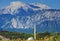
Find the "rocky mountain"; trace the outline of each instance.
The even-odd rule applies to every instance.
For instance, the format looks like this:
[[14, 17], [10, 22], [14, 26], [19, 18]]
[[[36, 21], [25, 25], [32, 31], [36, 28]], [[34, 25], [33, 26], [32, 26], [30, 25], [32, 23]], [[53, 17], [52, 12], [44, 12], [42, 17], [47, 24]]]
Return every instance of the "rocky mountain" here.
[[14, 31], [19, 32], [33, 33], [34, 24], [35, 26], [36, 24], [37, 32], [46, 32], [44, 31], [53, 32], [60, 32], [60, 10], [56, 9], [52, 9], [52, 8], [46, 5], [42, 4], [27, 4], [20, 2], [12, 2], [10, 5], [0, 9], [0, 30]]

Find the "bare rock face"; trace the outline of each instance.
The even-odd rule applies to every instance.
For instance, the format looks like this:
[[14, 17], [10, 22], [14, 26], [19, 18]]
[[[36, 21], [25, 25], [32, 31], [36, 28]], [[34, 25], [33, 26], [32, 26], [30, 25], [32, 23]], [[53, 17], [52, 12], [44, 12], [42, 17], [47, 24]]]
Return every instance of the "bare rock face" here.
[[0, 9], [0, 30], [14, 31], [21, 32], [25, 32], [29, 33], [29, 32], [33, 33], [34, 24], [36, 24], [37, 33], [38, 32], [43, 32], [47, 31], [52, 32], [60, 32], [60, 10], [54, 9], [53, 9], [50, 7], [46, 5], [42, 4], [27, 4], [20, 2], [11, 2], [13, 3], [9, 3], [11, 4], [9, 5], [4, 8]]

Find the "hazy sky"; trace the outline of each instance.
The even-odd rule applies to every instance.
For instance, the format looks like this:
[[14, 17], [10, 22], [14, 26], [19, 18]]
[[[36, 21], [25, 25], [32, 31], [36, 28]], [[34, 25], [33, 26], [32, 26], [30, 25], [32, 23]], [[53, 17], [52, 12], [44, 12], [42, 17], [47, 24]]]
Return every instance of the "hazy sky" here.
[[60, 0], [0, 0], [0, 8], [4, 7], [10, 4], [10, 2], [16, 1], [20, 1], [26, 3], [38, 3], [45, 4], [51, 7], [56, 9], [60, 9]]

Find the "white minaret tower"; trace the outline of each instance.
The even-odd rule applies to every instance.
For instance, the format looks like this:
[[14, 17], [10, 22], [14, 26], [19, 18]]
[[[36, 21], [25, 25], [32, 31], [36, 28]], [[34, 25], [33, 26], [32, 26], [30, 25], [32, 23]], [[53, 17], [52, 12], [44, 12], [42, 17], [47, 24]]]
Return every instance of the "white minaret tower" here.
[[36, 25], [34, 23], [34, 41], [36, 41]]

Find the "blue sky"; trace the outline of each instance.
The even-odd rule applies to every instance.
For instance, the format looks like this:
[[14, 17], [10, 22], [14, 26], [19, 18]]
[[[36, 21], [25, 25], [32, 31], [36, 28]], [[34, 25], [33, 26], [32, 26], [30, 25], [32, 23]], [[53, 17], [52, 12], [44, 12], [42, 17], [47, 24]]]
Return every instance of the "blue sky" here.
[[51, 7], [56, 9], [60, 9], [60, 0], [0, 0], [0, 8], [4, 7], [10, 4], [10, 2], [16, 1], [20, 1], [26, 3], [40, 3], [45, 4]]

